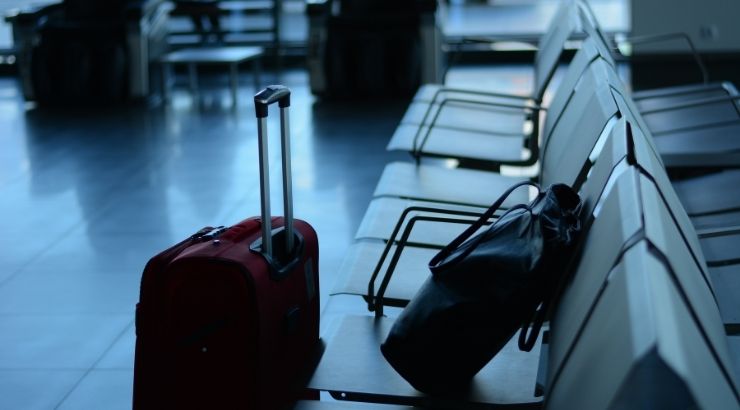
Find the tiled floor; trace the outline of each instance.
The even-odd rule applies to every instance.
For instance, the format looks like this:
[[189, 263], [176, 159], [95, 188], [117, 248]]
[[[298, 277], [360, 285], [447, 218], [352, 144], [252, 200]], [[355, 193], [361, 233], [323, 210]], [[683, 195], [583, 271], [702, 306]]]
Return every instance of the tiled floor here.
[[[171, 106], [52, 111], [37, 109], [23, 102], [16, 79], [0, 77], [0, 195], [0, 409], [94, 408], [130, 408], [134, 347], [133, 309], [137, 299], [142, 268], [151, 255], [208, 224], [231, 224], [259, 212], [256, 125], [249, 97], [255, 90], [247, 85], [240, 89], [241, 106], [232, 111], [225, 80], [204, 77], [205, 88], [197, 102], [184, 90], [176, 90]], [[292, 120], [295, 215], [312, 223], [319, 234], [321, 250], [321, 297], [326, 304], [345, 252], [351, 242], [385, 163], [408, 156], [386, 152], [385, 147], [408, 102], [329, 103], [318, 101], [310, 94], [306, 72], [299, 69], [268, 80], [287, 84], [293, 91]], [[448, 83], [525, 93], [532, 87], [527, 65], [497, 66], [495, 76], [487, 75], [489, 69], [455, 68], [448, 76]], [[278, 160], [277, 115], [271, 116], [269, 129], [272, 140], [271, 159]], [[273, 187], [279, 187], [279, 163], [273, 160]], [[279, 191], [273, 194], [276, 211], [280, 211]], [[342, 297], [333, 301], [346, 311]], [[252, 84], [247, 77], [240, 84]]]
[[[194, 103], [185, 91], [176, 92], [170, 107], [41, 111], [24, 103], [15, 79], [0, 77], [0, 305], [0, 409], [99, 409], [130, 408], [134, 346], [133, 309], [138, 296], [140, 273], [149, 256], [208, 224], [229, 224], [258, 213], [256, 128], [249, 96], [255, 91], [249, 87], [240, 88], [242, 106], [231, 110], [227, 87], [213, 83]], [[294, 91], [292, 115], [295, 213], [317, 227], [321, 246], [322, 299], [325, 303], [344, 253], [350, 243], [385, 163], [405, 156], [388, 154], [384, 148], [404, 111], [407, 102], [349, 104], [316, 102], [309, 92], [305, 71], [294, 71], [271, 81], [287, 83]], [[527, 67], [500, 67], [496, 82], [464, 69], [452, 71], [447, 79], [453, 84], [525, 92], [531, 85]], [[278, 134], [274, 117], [269, 127], [272, 138]], [[272, 159], [278, 159], [278, 150], [271, 149]]]
[[[51, 111], [32, 109], [22, 101], [15, 79], [0, 78], [0, 205], [0, 409], [67, 408], [101, 409], [130, 407], [133, 361], [133, 314], [142, 268], [151, 255], [208, 224], [229, 224], [258, 213], [256, 124], [249, 97], [255, 90], [242, 87], [242, 105], [232, 112], [227, 89], [216, 84], [195, 105], [186, 91], [176, 92], [172, 107]], [[383, 149], [405, 108], [405, 102], [374, 104], [331, 104], [315, 102], [308, 89], [306, 73], [300, 70], [272, 80], [286, 83], [294, 89], [292, 114], [295, 215], [312, 223], [319, 233], [321, 248], [322, 297], [326, 300], [341, 259], [359, 223], [384, 164], [394, 157]], [[271, 138], [278, 136], [276, 115], [270, 123]], [[277, 140], [273, 140], [272, 160], [278, 159]], [[279, 192], [274, 193], [275, 204], [281, 204]], [[279, 173], [279, 164], [275, 160], [272, 169]]]
[[[137, 300], [141, 270], [150, 256], [206, 225], [232, 223], [259, 212], [256, 125], [249, 96], [254, 93], [249, 77], [240, 81], [240, 106], [233, 111], [225, 80], [206, 76], [200, 99], [194, 102], [186, 90], [176, 89], [170, 106], [96, 109], [40, 110], [23, 102], [16, 80], [0, 77], [0, 196], [0, 409], [35, 408], [105, 408], [130, 407], [134, 347], [133, 308]], [[293, 89], [292, 118], [295, 215], [312, 223], [318, 231], [321, 249], [321, 297], [326, 304], [345, 251], [351, 242], [385, 163], [408, 156], [386, 152], [384, 148], [409, 102], [328, 103], [316, 100], [309, 92], [306, 71], [295, 70], [268, 81], [285, 83]], [[448, 74], [448, 84], [523, 93], [531, 89], [530, 67], [526, 65], [497, 66], [493, 77], [488, 69], [457, 67]], [[277, 115], [270, 119], [271, 159], [278, 160]], [[358, 306], [335, 296], [333, 313]], [[278, 212], [281, 199], [276, 191], [272, 197]], [[273, 173], [273, 187], [278, 187], [279, 174]], [[322, 326], [331, 323], [331, 318], [323, 317]], [[273, 170], [279, 172], [279, 164], [273, 160]]]

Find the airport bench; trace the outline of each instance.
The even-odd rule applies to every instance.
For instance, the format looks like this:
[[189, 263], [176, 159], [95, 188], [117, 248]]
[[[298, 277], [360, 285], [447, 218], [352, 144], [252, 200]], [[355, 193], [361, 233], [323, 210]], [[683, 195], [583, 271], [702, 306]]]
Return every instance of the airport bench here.
[[[616, 74], [612, 58], [591, 28], [551, 103], [544, 116], [537, 155], [537, 179], [544, 185], [567, 182], [584, 198], [583, 232], [569, 281], [543, 335], [531, 353], [520, 352], [511, 342], [475, 377], [468, 391], [442, 397], [426, 395], [412, 388], [387, 363], [378, 349], [399, 312], [429, 275], [427, 263], [437, 250], [462, 230], [507, 187], [527, 177], [509, 177], [480, 170], [443, 167], [421, 161], [387, 165], [355, 239], [342, 264], [331, 298], [352, 301], [328, 305], [326, 349], [307, 388], [327, 393], [342, 403], [318, 402], [304, 404], [319, 409], [344, 404], [381, 409], [388, 405], [421, 408], [554, 408], [661, 407], [738, 408], [740, 364], [740, 293], [740, 230], [739, 195], [729, 194], [740, 180], [740, 172], [732, 170], [672, 181], [666, 169], [667, 159], [664, 138], [673, 131], [682, 132], [693, 124], [704, 125], [733, 111], [714, 112], [703, 105], [712, 100], [724, 109], [735, 107], [734, 88], [715, 84], [673, 88], [632, 96]], [[508, 131], [490, 121], [495, 143], [515, 136], [518, 127], [532, 119], [515, 114], [510, 100], [498, 95], [468, 94], [472, 102], [453, 101], [465, 95], [461, 90], [422, 88], [407, 112], [417, 111], [425, 96], [450, 98], [448, 114], [437, 117], [440, 131], [456, 138], [478, 125], [476, 142], [490, 118], [508, 118], [514, 126]], [[445, 158], [483, 160], [491, 152], [495, 169], [500, 163], [502, 148], [485, 148], [478, 147], [460, 156], [424, 153]], [[671, 111], [683, 121], [674, 130], [660, 129], [670, 118], [655, 115]], [[733, 147], [727, 146], [710, 153], [731, 163]], [[695, 156], [681, 166], [702, 166]], [[507, 204], [529, 200], [526, 192]], [[453, 148], [461, 139], [448, 138], [447, 143]], [[412, 121], [403, 121], [398, 129], [407, 128]]]

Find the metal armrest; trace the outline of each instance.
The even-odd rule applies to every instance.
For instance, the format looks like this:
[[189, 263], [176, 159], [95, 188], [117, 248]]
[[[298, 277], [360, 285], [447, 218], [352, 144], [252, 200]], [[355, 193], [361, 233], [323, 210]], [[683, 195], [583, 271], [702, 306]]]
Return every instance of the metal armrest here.
[[697, 235], [699, 239], [703, 239], [715, 237], [727, 236], [740, 234], [740, 224], [735, 226], [731, 226], [719, 228], [710, 228], [699, 230], [697, 230]]
[[733, 96], [724, 96], [714, 97], [679, 103], [670, 106], [666, 106], [657, 108], [650, 110], [641, 111], [641, 113], [644, 117], [644, 115], [679, 109], [688, 108], [720, 102], [728, 101], [728, 102], [740, 100], [740, 95]]
[[[396, 236], [394, 235], [390, 238], [382, 257], [378, 263], [369, 283], [368, 294], [368, 306], [370, 311], [375, 311], [375, 317], [383, 317], [384, 296], [392, 275], [400, 259], [403, 250], [407, 244], [411, 233], [416, 222], [424, 221], [472, 225], [480, 223], [477, 229], [493, 224], [490, 219], [495, 218], [497, 219], [513, 211], [524, 209], [528, 206], [523, 204], [518, 204], [508, 209], [501, 215], [496, 215], [494, 212], [508, 194], [512, 190], [524, 185], [531, 185], [531, 183], [520, 183], [513, 187], [489, 209], [483, 213], [419, 207], [417, 209], [425, 209], [429, 212], [457, 215], [472, 216], [477, 216], [479, 220], [469, 220], [448, 218], [431, 216], [415, 216], [410, 219], [398, 243], [395, 251], [376, 295], [372, 294], [374, 282], [391, 247]], [[410, 207], [401, 216], [394, 232], [394, 234], [397, 234], [405, 216], [416, 207]], [[486, 221], [481, 219], [487, 216]]]
[[442, 80], [443, 84], [446, 80], [447, 74], [458, 61], [464, 49], [465, 45], [476, 44], [484, 44], [493, 47], [495, 43], [500, 41], [517, 42], [526, 44], [536, 49], [536, 44], [537, 39], [527, 38], [486, 37], [478, 36], [463, 36], [460, 43], [455, 45], [448, 43], [443, 48], [447, 51], [450, 56], [446, 66], [443, 71]]
[[[415, 216], [410, 219], [406, 228], [398, 244], [382, 282], [374, 299], [368, 298], [368, 302], [369, 306], [373, 306], [370, 310], [375, 312], [375, 317], [383, 317], [384, 295], [393, 273], [397, 265], [403, 250], [407, 243], [409, 237], [414, 226], [418, 222], [425, 221], [447, 223], [463, 224], [470, 225], [476, 221], [457, 219], [426, 216]], [[392, 242], [388, 242], [387, 247], [392, 245]], [[490, 223], [486, 223], [488, 226]]]
[[512, 108], [526, 110], [530, 110], [533, 112], [546, 111], [546, 108], [538, 104], [534, 103], [520, 105], [514, 104], [491, 101], [475, 101], [453, 98], [448, 98], [440, 103], [434, 117], [429, 125], [425, 134], [419, 143], [419, 138], [432, 110], [435, 106], [433, 101], [429, 106], [414, 136], [412, 147], [412, 155], [418, 159], [425, 144], [441, 113], [444, 106], [451, 102], [457, 102], [476, 105], [490, 106], [506, 108]]
[[460, 39], [464, 42], [473, 43], [490, 44], [494, 44], [498, 42], [518, 42], [522, 43], [529, 44], [536, 47], [536, 44], [539, 39], [530, 37], [509, 37], [503, 36], [497, 37], [475, 36], [464, 36]]
[[702, 92], [717, 90], [726, 92], [727, 95], [734, 95], [738, 94], [730, 82], [714, 82], [713, 83], [703, 84], [698, 84], [694, 87], [679, 86], [679, 88], [674, 89], [673, 87], [654, 89], [636, 91], [631, 96], [634, 102], [649, 99], [680, 96], [685, 95], [690, 95]]
[[[677, 33], [668, 33], [662, 34], [631, 37], [627, 37], [620, 41], [623, 41], [637, 44], [644, 43], [657, 42], [676, 39], [682, 39], [686, 41], [697, 64], [702, 76], [702, 81], [705, 85], [709, 83], [709, 75], [705, 65], [701, 57], [695, 47], [690, 37], [685, 32], [679, 32]], [[619, 41], [615, 37], [615, 41]]]
[[382, 314], [382, 297], [380, 293], [384, 293], [393, 272], [400, 258], [401, 251], [406, 246], [413, 227], [417, 221], [447, 222], [454, 221], [453, 223], [471, 223], [475, 221], [454, 219], [416, 216], [411, 219], [405, 229], [392, 260], [382, 282], [378, 295], [380, 302], [376, 302], [375, 293], [375, 282], [390, 251], [393, 246], [407, 216], [412, 212], [423, 212], [462, 216], [480, 217], [484, 214], [480, 212], [464, 211], [440, 208], [416, 206], [405, 208], [400, 216], [375, 268], [368, 283], [368, 291], [367, 298], [369, 311], [376, 311], [380, 309], [379, 317]]
[[484, 91], [459, 88], [443, 86], [440, 86], [434, 95], [431, 102], [435, 103], [440, 95], [445, 92], [452, 93], [457, 93], [481, 96], [485, 96], [497, 98], [502, 98], [518, 100], [534, 100], [530, 96], [511, 94], [492, 91]]

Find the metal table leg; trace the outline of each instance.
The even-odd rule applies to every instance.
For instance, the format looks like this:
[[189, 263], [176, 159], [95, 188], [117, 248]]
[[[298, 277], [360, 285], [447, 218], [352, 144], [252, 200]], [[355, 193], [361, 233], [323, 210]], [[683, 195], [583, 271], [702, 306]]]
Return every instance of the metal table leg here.
[[198, 94], [197, 75], [196, 65], [193, 63], [188, 63], [189, 78], [191, 93], [193, 94], [193, 98], [196, 99], [198, 98]]
[[232, 103], [235, 108], [238, 102], [237, 96], [238, 92], [238, 66], [235, 62], [230, 65], [230, 79], [231, 85]]
[[163, 102], [166, 103], [170, 101], [170, 95], [169, 90], [171, 78], [170, 80], [170, 65], [167, 63], [162, 63], [161, 66], [162, 74], [161, 72], [162, 84], [162, 90], [161, 90]]
[[253, 72], [254, 80], [255, 92], [258, 92], [261, 88], [261, 64], [259, 56], [253, 60]]

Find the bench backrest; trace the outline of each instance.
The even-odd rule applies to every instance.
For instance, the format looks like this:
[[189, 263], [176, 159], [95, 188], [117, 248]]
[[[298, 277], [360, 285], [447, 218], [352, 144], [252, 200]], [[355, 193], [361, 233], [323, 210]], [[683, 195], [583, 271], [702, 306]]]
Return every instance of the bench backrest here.
[[547, 87], [556, 70], [565, 47], [568, 40], [579, 27], [578, 8], [575, 0], [563, 0], [544, 35], [540, 39], [534, 61], [534, 84], [533, 97], [537, 102], [541, 102]]
[[[634, 135], [634, 127], [621, 117], [612, 129], [583, 189], [587, 198], [599, 197], [595, 192], [604, 192], [597, 203], [586, 204], [586, 211], [593, 221], [584, 236], [581, 256], [571, 282], [564, 291], [551, 324], [548, 372], [547, 404], [549, 408], [598, 408], [647, 405], [663, 407], [696, 405], [703, 408], [732, 408], [738, 405], [737, 385], [732, 374], [722, 323], [711, 289], [681, 229], [674, 214], [681, 212], [659, 190], [658, 178], [647, 175], [640, 163], [651, 152], [645, 134]], [[611, 170], [602, 164], [618, 162]], [[610, 175], [605, 189], [602, 181], [606, 174]], [[601, 161], [609, 156], [615, 160]]]
[[572, 97], [573, 91], [576, 85], [592, 62], [601, 55], [593, 40], [586, 38], [580, 48], [569, 64], [548, 106], [547, 113], [545, 117], [542, 132], [542, 143], [546, 140], [564, 109]]
[[[605, 60], [608, 64], [614, 68], [610, 73], [610, 82], [617, 91], [624, 96], [629, 95], [627, 88], [620, 79], [616, 71], [616, 62], [613, 57], [612, 49], [614, 48], [609, 40], [601, 29], [591, 8], [587, 2], [579, 0], [579, 14], [580, 26], [589, 39], [594, 50], [590, 51], [597, 53], [599, 58]], [[637, 114], [633, 119], [641, 129], [649, 129], [648, 125], [639, 113], [637, 106], [631, 98], [627, 98], [623, 100], [629, 111]]]
[[[686, 243], [702, 274], [709, 280], [709, 270], [705, 261], [696, 231], [678, 196], [671, 183], [653, 144], [651, 144], [652, 139], [648, 133], [636, 126], [632, 126], [630, 130], [633, 141], [634, 160], [644, 174], [654, 182], [663, 202], [665, 202], [673, 220], [680, 232], [681, 237]], [[633, 118], [632, 114], [628, 113], [627, 118]]]
[[630, 136], [632, 140], [635, 162], [648, 177], [654, 181], [663, 200], [667, 205], [670, 213], [683, 239], [687, 244], [693, 257], [701, 270], [708, 283], [710, 283], [708, 268], [704, 259], [696, 232], [670, 181], [666, 170], [653, 139], [638, 110], [626, 90], [625, 86], [614, 70], [609, 70], [607, 80], [612, 90], [612, 94], [621, 114], [628, 119]]
[[615, 44], [613, 43], [602, 29], [600, 25], [593, 9], [588, 1], [584, 0], [576, 0], [576, 4], [578, 8], [579, 22], [581, 24], [581, 28], [587, 36], [591, 37], [598, 41], [598, 46], [604, 53], [604, 57], [610, 64], [615, 65], [615, 62], [612, 50], [616, 49]]
[[568, 101], [563, 110], [554, 121], [543, 144], [540, 161], [541, 170], [541, 181], [544, 186], [559, 182], [577, 186], [585, 179], [585, 172], [590, 165], [593, 152], [599, 140], [609, 132], [609, 128], [619, 115], [618, 108], [611, 94], [611, 90], [605, 80], [609, 66], [604, 62], [597, 59], [590, 64], [575, 86]]
[[[642, 240], [627, 249], [614, 268], [609, 270], [588, 307], [588, 316], [569, 349], [569, 354], [556, 378], [551, 381], [546, 395], [547, 407], [553, 409], [596, 408], [738, 408], [737, 396], [696, 321], [691, 319], [692, 315], [687, 302], [661, 257], [652, 251], [647, 241]], [[559, 325], [553, 325], [551, 335], [560, 333]], [[571, 319], [561, 315], [554, 324]], [[552, 340], [551, 351], [557, 346]]]

